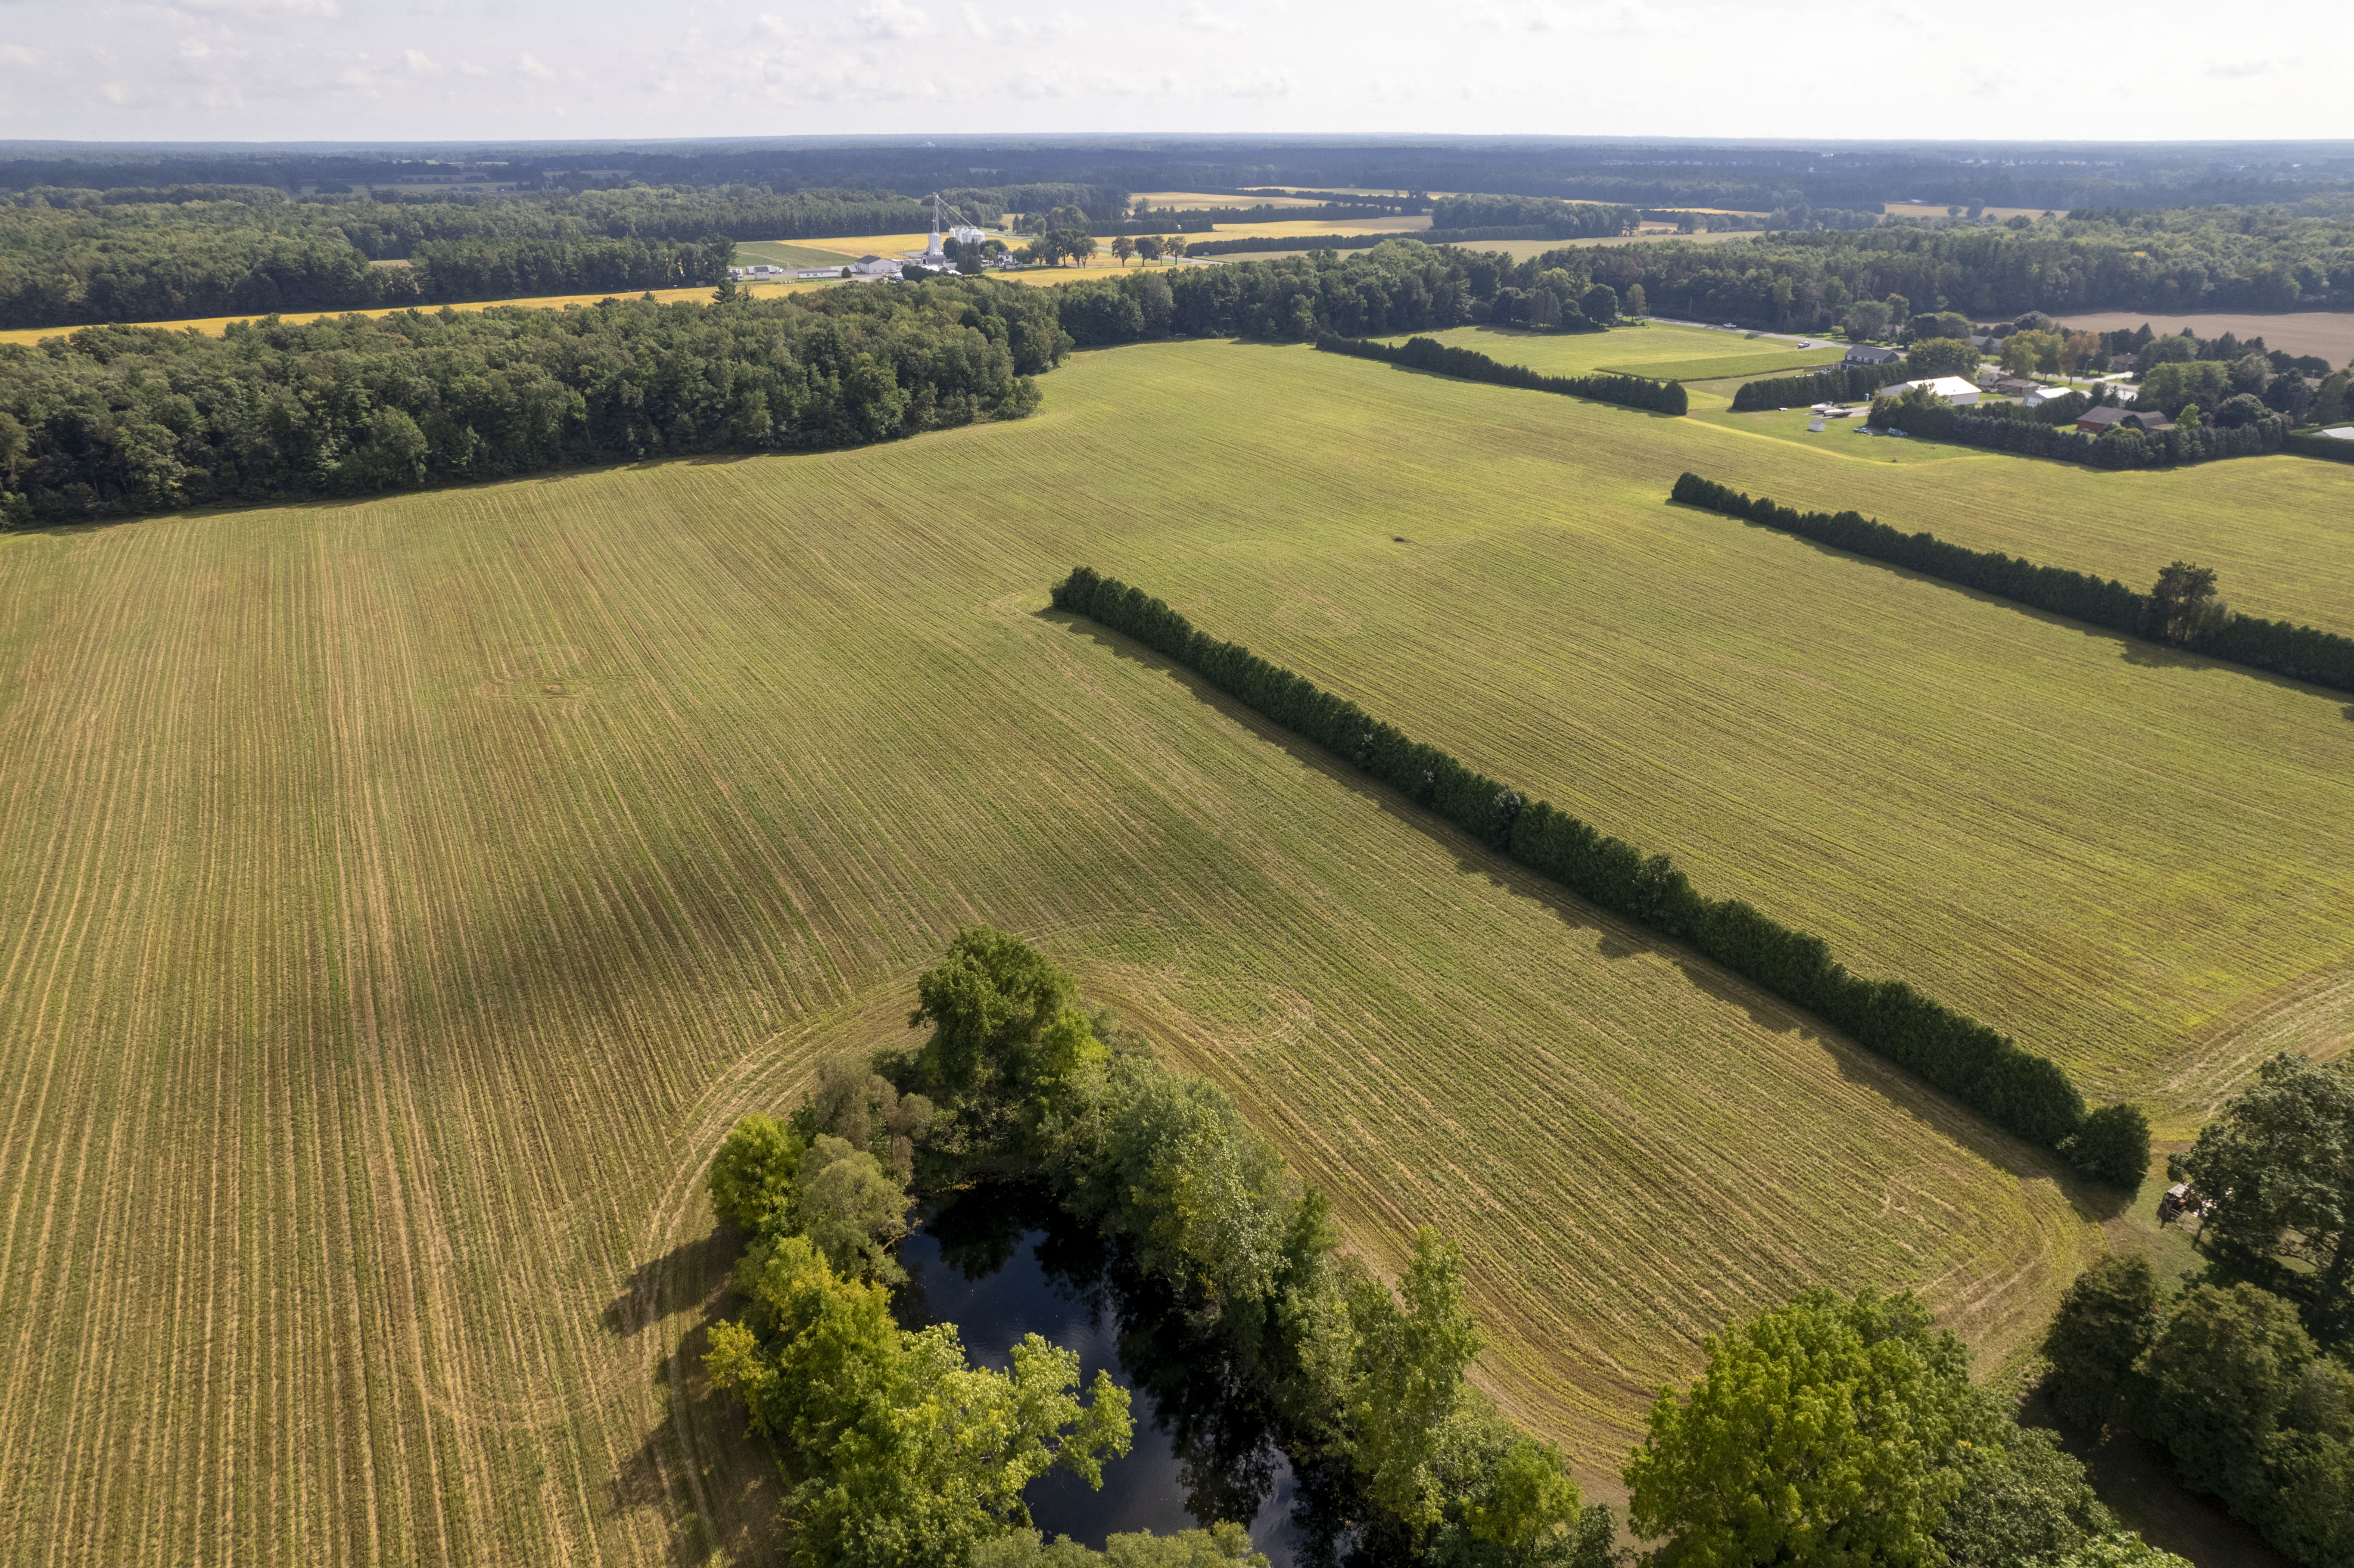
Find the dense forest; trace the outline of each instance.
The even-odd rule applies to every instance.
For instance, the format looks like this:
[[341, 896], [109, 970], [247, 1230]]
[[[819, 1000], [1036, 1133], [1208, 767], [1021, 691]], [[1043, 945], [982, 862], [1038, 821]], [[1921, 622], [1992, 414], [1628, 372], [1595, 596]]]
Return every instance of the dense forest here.
[[778, 300], [705, 304], [609, 301], [595, 307], [398, 313], [295, 326], [272, 320], [234, 324], [223, 337], [123, 327], [89, 329], [35, 349], [0, 345], [0, 525], [95, 518], [217, 502], [362, 493], [668, 453], [840, 446], [1030, 411], [1038, 396], [1031, 377], [1055, 364], [1066, 342], [1046, 291], [945, 279], [915, 289], [838, 289]]
[[[518, 197], [398, 193], [297, 199], [262, 186], [185, 186], [156, 189], [34, 189], [0, 204], [0, 329], [309, 310], [343, 310], [714, 284], [725, 276], [733, 241], [920, 231], [931, 223], [930, 205], [885, 191], [815, 190], [779, 195], [745, 187], [702, 190], [638, 187]], [[970, 221], [1001, 221], [1008, 196], [1034, 203], [1107, 195], [1093, 188], [1050, 186], [1004, 192], [960, 189], [943, 194]]]

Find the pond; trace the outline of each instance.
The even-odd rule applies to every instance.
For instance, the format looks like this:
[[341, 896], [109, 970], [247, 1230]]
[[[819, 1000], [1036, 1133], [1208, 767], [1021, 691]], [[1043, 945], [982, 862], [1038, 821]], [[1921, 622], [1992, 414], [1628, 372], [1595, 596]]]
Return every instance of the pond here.
[[1119, 1271], [1097, 1238], [1033, 1188], [993, 1186], [960, 1193], [928, 1208], [920, 1226], [900, 1244], [898, 1257], [910, 1277], [895, 1300], [903, 1327], [954, 1322], [974, 1363], [1004, 1370], [1008, 1348], [1031, 1332], [1079, 1355], [1083, 1389], [1101, 1369], [1131, 1392], [1134, 1432], [1130, 1454], [1105, 1463], [1100, 1491], [1060, 1469], [1032, 1482], [1024, 1495], [1038, 1530], [1101, 1550], [1108, 1533], [1147, 1531], [1164, 1534], [1229, 1519], [1246, 1522], [1255, 1548], [1281, 1568], [1304, 1560], [1301, 1531], [1293, 1520], [1296, 1487], [1290, 1466], [1276, 1444], [1254, 1389], [1236, 1373], [1221, 1344], [1165, 1295]]

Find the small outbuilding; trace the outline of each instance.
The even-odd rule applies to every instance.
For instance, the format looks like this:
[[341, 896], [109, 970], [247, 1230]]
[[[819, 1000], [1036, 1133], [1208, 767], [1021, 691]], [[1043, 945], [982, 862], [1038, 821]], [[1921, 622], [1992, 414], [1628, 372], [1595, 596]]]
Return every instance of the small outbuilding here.
[[2020, 401], [2030, 408], [2041, 407], [2071, 395], [2075, 389], [2064, 387], [2045, 387], [2038, 386], [2020, 396]]

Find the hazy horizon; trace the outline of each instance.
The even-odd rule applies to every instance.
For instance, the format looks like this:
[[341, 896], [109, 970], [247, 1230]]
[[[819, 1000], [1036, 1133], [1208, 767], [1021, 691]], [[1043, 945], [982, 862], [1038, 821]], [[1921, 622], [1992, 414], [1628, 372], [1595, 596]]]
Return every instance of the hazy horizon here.
[[1641, 139], [2122, 142], [2307, 141], [2343, 128], [2338, 66], [2354, 42], [2354, 18], [2327, 11], [2302, 19], [2303, 33], [2185, 48], [2213, 14], [2173, 0], [2137, 8], [2129, 33], [2112, 14], [1999, 5], [1962, 13], [1914, 4], [1816, 16], [1704, 0], [1618, 0], [1600, 5], [1476, 4], [1447, 14], [1399, 5], [1187, 4], [1151, 12], [883, 0], [844, 5], [690, 4], [652, 13], [600, 0], [504, 5], [464, 13], [443, 0], [363, 7], [354, 0], [205, 0], [69, 6], [57, 0], [0, 0], [0, 138], [48, 141], [331, 142], [629, 141], [869, 135], [1584, 136]]

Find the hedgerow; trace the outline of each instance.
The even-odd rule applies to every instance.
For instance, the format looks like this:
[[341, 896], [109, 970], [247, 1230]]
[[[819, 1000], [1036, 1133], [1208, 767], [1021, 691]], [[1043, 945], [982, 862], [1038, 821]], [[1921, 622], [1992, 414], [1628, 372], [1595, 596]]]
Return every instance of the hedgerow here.
[[1998, 1126], [2044, 1147], [2057, 1147], [2076, 1132], [2087, 1115], [2083, 1096], [2060, 1066], [1978, 1022], [1923, 995], [1903, 980], [1875, 980], [1850, 974], [1819, 937], [1784, 926], [1744, 901], [1708, 899], [1665, 854], [1650, 855], [1543, 801], [1534, 801], [1238, 644], [1210, 638], [1161, 599], [1083, 567], [1053, 588], [1054, 605], [1133, 637], [1271, 720], [1346, 758], [1418, 803], [1588, 900], [1692, 945], [1711, 959], [1842, 1030], [1854, 1040], [1967, 1103]]

